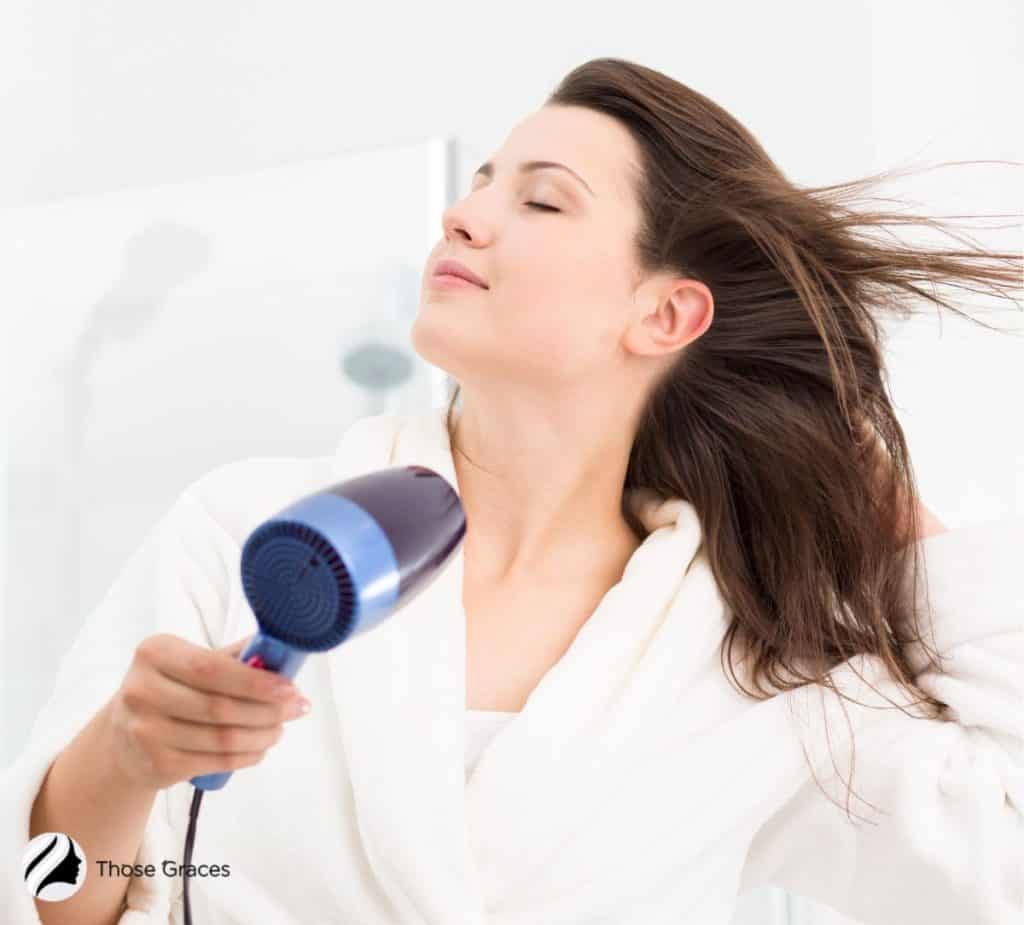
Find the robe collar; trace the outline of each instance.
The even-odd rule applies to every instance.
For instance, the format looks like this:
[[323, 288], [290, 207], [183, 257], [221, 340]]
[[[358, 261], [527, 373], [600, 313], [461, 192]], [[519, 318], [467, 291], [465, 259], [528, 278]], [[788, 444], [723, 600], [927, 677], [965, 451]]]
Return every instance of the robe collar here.
[[[538, 878], [555, 863], [564, 838], [590, 813], [601, 811], [602, 787], [628, 768], [628, 757], [665, 740], [657, 730], [699, 670], [715, 652], [725, 626], [722, 605], [700, 550], [701, 529], [690, 503], [636, 492], [630, 500], [649, 533], [626, 564], [622, 578], [605, 594], [562, 658], [543, 676], [522, 707], [486, 746], [468, 782], [464, 773], [466, 617], [462, 601], [463, 557], [461, 545], [431, 585], [381, 624], [326, 653], [357, 823], [369, 864], [395, 906], [396, 920], [479, 924], [487, 913], [516, 900], [517, 891], [540, 888]], [[333, 482], [392, 465], [421, 464], [439, 473], [459, 492], [443, 408], [417, 414], [365, 417], [347, 430], [332, 460]], [[686, 640], [664, 638], [684, 625], [668, 617], [680, 608], [701, 618], [689, 621]], [[693, 561], [700, 563], [685, 595], [677, 594]], [[673, 738], [691, 727], [675, 718]]]

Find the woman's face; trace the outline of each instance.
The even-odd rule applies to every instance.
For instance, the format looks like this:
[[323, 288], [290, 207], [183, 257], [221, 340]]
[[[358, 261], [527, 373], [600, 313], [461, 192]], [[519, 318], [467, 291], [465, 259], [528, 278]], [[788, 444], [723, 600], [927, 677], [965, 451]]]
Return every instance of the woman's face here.
[[[629, 172], [635, 167], [636, 146], [626, 129], [609, 116], [579, 107], [545, 106], [517, 125], [483, 172], [477, 171], [465, 196], [443, 213], [443, 238], [431, 251], [423, 275], [420, 307], [410, 335], [418, 354], [467, 385], [481, 379], [548, 389], [607, 384], [621, 351], [620, 342], [637, 282], [632, 246], [640, 218]], [[435, 264], [443, 259], [459, 260], [490, 287], [441, 288], [432, 283]], [[535, 160], [557, 162], [576, 172], [554, 168], [522, 170], [524, 163]]]

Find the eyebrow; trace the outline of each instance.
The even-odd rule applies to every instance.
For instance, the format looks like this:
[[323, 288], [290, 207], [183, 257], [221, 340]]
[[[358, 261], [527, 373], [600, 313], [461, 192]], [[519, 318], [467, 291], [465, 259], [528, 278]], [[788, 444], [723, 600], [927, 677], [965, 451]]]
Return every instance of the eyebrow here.
[[[540, 160], [533, 160], [522, 163], [519, 167], [519, 173], [525, 173], [541, 169], [554, 168], [566, 171], [578, 180], [592, 195], [597, 196], [582, 177], [566, 165], [556, 162]], [[473, 176], [481, 175], [493, 179], [494, 165], [489, 161], [481, 165], [475, 172]]]

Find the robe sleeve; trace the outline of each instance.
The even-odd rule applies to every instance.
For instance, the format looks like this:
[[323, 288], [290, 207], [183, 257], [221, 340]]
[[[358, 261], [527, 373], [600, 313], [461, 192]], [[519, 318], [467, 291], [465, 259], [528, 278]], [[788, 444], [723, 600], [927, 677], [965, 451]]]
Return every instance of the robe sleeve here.
[[[929, 669], [919, 643], [912, 643], [907, 651], [919, 687], [948, 706], [939, 718], [927, 718], [892, 707], [855, 676], [853, 667], [897, 704], [911, 704], [876, 657], [858, 656], [830, 673], [845, 693], [873, 707], [847, 703], [845, 715], [836, 695], [821, 685], [804, 685], [793, 701], [824, 703], [838, 762], [828, 757], [824, 719], [811, 720], [806, 744], [819, 782], [808, 776], [755, 832], [742, 872], [739, 892], [769, 884], [823, 903], [865, 925], [1021, 925], [1024, 921], [1024, 595], [1020, 575], [1024, 564], [1024, 517], [957, 528], [919, 541], [925, 561], [917, 586], [926, 597], [922, 635], [943, 656], [941, 672]], [[846, 730], [856, 735], [850, 762], [841, 737]], [[852, 795], [845, 803], [852, 768]]]
[[[191, 484], [146, 534], [96, 607], [87, 616], [69, 650], [59, 662], [54, 689], [35, 720], [26, 746], [0, 776], [0, 902], [5, 922], [39, 925], [36, 903], [22, 884], [23, 854], [29, 842], [30, 812], [46, 775], [57, 756], [117, 690], [142, 639], [155, 633], [171, 633], [198, 645], [218, 646], [224, 622], [227, 590], [225, 555], [227, 536], [197, 499], [200, 484], [214, 473], [228, 469], [222, 466]], [[171, 920], [171, 907], [181, 890], [180, 879], [158, 875], [152, 878], [131, 878], [119, 925], [163, 925]], [[160, 791], [155, 800], [135, 863], [153, 863], [159, 873], [163, 858], [181, 858], [183, 846], [171, 829], [166, 790]], [[82, 844], [90, 867], [87, 876], [95, 876], [87, 845]]]

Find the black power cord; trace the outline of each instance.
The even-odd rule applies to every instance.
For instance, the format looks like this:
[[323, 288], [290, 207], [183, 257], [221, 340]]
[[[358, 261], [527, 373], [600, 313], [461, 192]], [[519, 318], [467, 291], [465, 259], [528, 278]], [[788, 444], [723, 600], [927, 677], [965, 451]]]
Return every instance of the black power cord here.
[[185, 925], [192, 925], [189, 895], [189, 869], [191, 862], [195, 833], [195, 827], [204, 791], [194, 787], [194, 792], [189, 814], [189, 824], [185, 841], [182, 877], [183, 881], [184, 917]]

